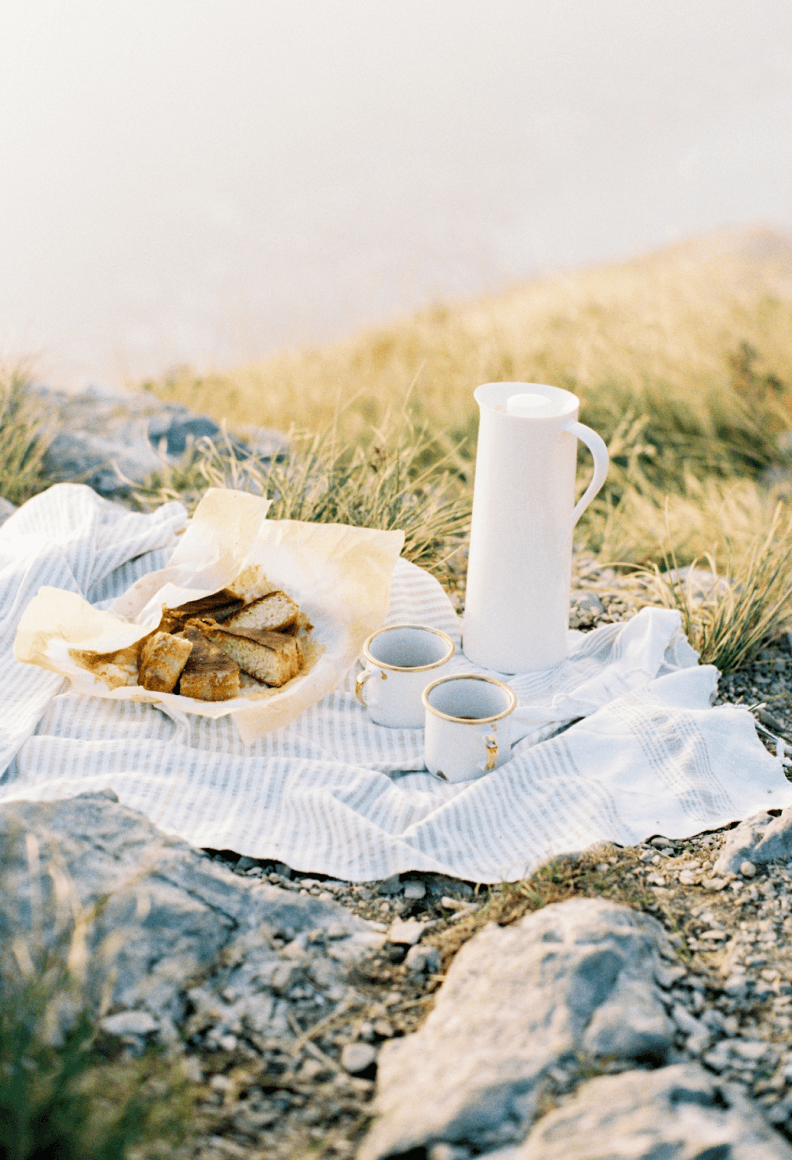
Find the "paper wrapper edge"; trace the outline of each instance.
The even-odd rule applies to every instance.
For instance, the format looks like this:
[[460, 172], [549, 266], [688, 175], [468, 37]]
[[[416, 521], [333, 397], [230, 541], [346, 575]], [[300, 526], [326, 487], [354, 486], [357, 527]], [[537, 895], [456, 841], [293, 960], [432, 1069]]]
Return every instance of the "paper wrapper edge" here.
[[[176, 549], [180, 559], [171, 561], [159, 574], [164, 582], [176, 582], [203, 595], [230, 581], [245, 567], [261, 567], [270, 580], [293, 596], [315, 624], [313, 638], [324, 651], [310, 671], [284, 689], [259, 700], [243, 696], [224, 702], [199, 702], [173, 694], [156, 694], [130, 684], [112, 689], [73, 661], [75, 649], [105, 655], [130, 647], [150, 633], [153, 626], [129, 622], [94, 608], [77, 593], [42, 587], [22, 615], [13, 648], [17, 659], [69, 676], [76, 692], [113, 699], [158, 702], [185, 713], [209, 717], [232, 715], [245, 744], [288, 723], [339, 683], [361, 652], [363, 641], [383, 623], [388, 611], [392, 570], [404, 543], [403, 533], [338, 525], [256, 519], [256, 513], [250, 505], [233, 527], [231, 550], [222, 531], [213, 547], [214, 566], [207, 571], [202, 545], [218, 523], [223, 524], [223, 508], [237, 493], [218, 490], [211, 503], [211, 519], [194, 531], [186, 553], [183, 540]], [[140, 598], [134, 599], [133, 590], [139, 586], [148, 598], [156, 587], [156, 574], [149, 574], [127, 591], [140, 614]], [[207, 590], [199, 583], [211, 574], [213, 583]], [[123, 605], [130, 606], [123, 596], [113, 606]]]

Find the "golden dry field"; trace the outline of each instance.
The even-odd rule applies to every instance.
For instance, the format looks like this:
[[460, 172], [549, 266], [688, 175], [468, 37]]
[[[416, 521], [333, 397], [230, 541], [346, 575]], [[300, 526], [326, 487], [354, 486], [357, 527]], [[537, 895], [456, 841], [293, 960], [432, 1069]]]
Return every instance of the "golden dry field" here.
[[622, 262], [547, 277], [480, 300], [441, 305], [328, 345], [284, 352], [228, 372], [198, 376], [186, 370], [145, 386], [164, 399], [182, 402], [239, 428], [251, 424], [310, 431], [358, 447], [385, 442], [399, 423], [405, 403], [412, 420], [432, 436], [435, 453], [448, 450], [463, 472], [475, 453], [476, 408], [471, 393], [482, 382], [501, 380], [550, 383], [574, 391], [582, 400], [581, 418], [600, 431], [609, 444], [613, 462], [609, 484], [580, 530], [591, 548], [604, 556], [638, 562], [657, 558], [662, 544], [684, 563], [705, 552], [743, 551], [751, 538], [769, 528], [778, 489], [767, 485], [790, 456], [785, 437], [792, 405], [792, 239], [758, 229], [715, 233]]

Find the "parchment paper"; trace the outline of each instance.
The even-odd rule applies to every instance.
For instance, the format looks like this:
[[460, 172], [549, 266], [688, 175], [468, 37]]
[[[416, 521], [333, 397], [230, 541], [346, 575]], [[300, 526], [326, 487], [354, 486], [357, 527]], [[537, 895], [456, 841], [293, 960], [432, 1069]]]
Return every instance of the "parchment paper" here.
[[[382, 625], [388, 610], [392, 570], [403, 544], [403, 533], [339, 525], [267, 520], [268, 500], [228, 489], [211, 489], [205, 494], [167, 567], [143, 577], [104, 611], [94, 608], [77, 593], [42, 586], [21, 617], [14, 645], [15, 658], [69, 676], [75, 691], [109, 699], [154, 702], [177, 719], [184, 713], [216, 718], [231, 715], [245, 744], [287, 724], [337, 685], [359, 654], [366, 637]], [[307, 669], [280, 689], [254, 688], [228, 701], [204, 702], [179, 695], [147, 691], [134, 682], [138, 643], [158, 626], [163, 606], [172, 607], [208, 595], [232, 583], [250, 595], [280, 587], [289, 594], [312, 621]]]

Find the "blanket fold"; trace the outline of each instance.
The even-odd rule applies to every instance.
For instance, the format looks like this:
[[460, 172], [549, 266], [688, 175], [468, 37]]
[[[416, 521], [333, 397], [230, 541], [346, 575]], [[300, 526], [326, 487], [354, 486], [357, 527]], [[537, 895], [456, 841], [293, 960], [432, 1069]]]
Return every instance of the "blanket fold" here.
[[[454, 786], [435, 779], [424, 769], [422, 730], [390, 730], [371, 723], [354, 696], [354, 672], [291, 723], [245, 746], [228, 717], [214, 720], [131, 701], [118, 702], [69, 692], [58, 675], [13, 660], [15, 624], [41, 584], [64, 588], [104, 607], [146, 573], [165, 566], [187, 521], [183, 505], [172, 503], [149, 515], [130, 513], [78, 485], [59, 485], [23, 506], [0, 530], [1, 665], [0, 670], [0, 800], [53, 800], [107, 787], [165, 831], [201, 847], [224, 848], [353, 881], [371, 881], [406, 871], [435, 871], [481, 883], [517, 879], [550, 856], [606, 840], [629, 845], [656, 833], [678, 838], [719, 826], [762, 809], [792, 805], [792, 785], [758, 739], [748, 710], [730, 706], [710, 707], [718, 676], [712, 666], [699, 666], [673, 610], [646, 608], [630, 621], [573, 635], [569, 657], [552, 671], [505, 677], [518, 696], [517, 737], [511, 760], [483, 779]], [[400, 559], [394, 569], [387, 623], [416, 622], [434, 625], [460, 641], [460, 623], [439, 583], [426, 572]], [[458, 651], [447, 671], [479, 671]]]

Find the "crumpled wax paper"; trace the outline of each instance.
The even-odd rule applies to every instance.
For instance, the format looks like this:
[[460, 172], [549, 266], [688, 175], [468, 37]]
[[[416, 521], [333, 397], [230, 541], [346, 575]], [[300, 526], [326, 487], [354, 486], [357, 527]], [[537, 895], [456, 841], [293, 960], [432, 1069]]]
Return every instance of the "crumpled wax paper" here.
[[[13, 650], [18, 661], [35, 664], [69, 677], [76, 692], [118, 700], [155, 702], [173, 717], [186, 712], [213, 718], [232, 714], [243, 742], [249, 743], [269, 731], [284, 726], [337, 685], [359, 655], [366, 637], [382, 625], [388, 610], [392, 570], [403, 545], [404, 533], [340, 525], [266, 519], [269, 500], [228, 489], [208, 489], [166, 567], [143, 577], [105, 611], [94, 608], [78, 594], [42, 586], [21, 617]], [[232, 583], [249, 599], [267, 590], [282, 589], [292, 597], [314, 625], [306, 649], [307, 669], [279, 689], [258, 686], [251, 678], [241, 696], [225, 701], [205, 702], [179, 695], [147, 691], [136, 683], [138, 643], [158, 627], [163, 606], [172, 607], [210, 594]]]

